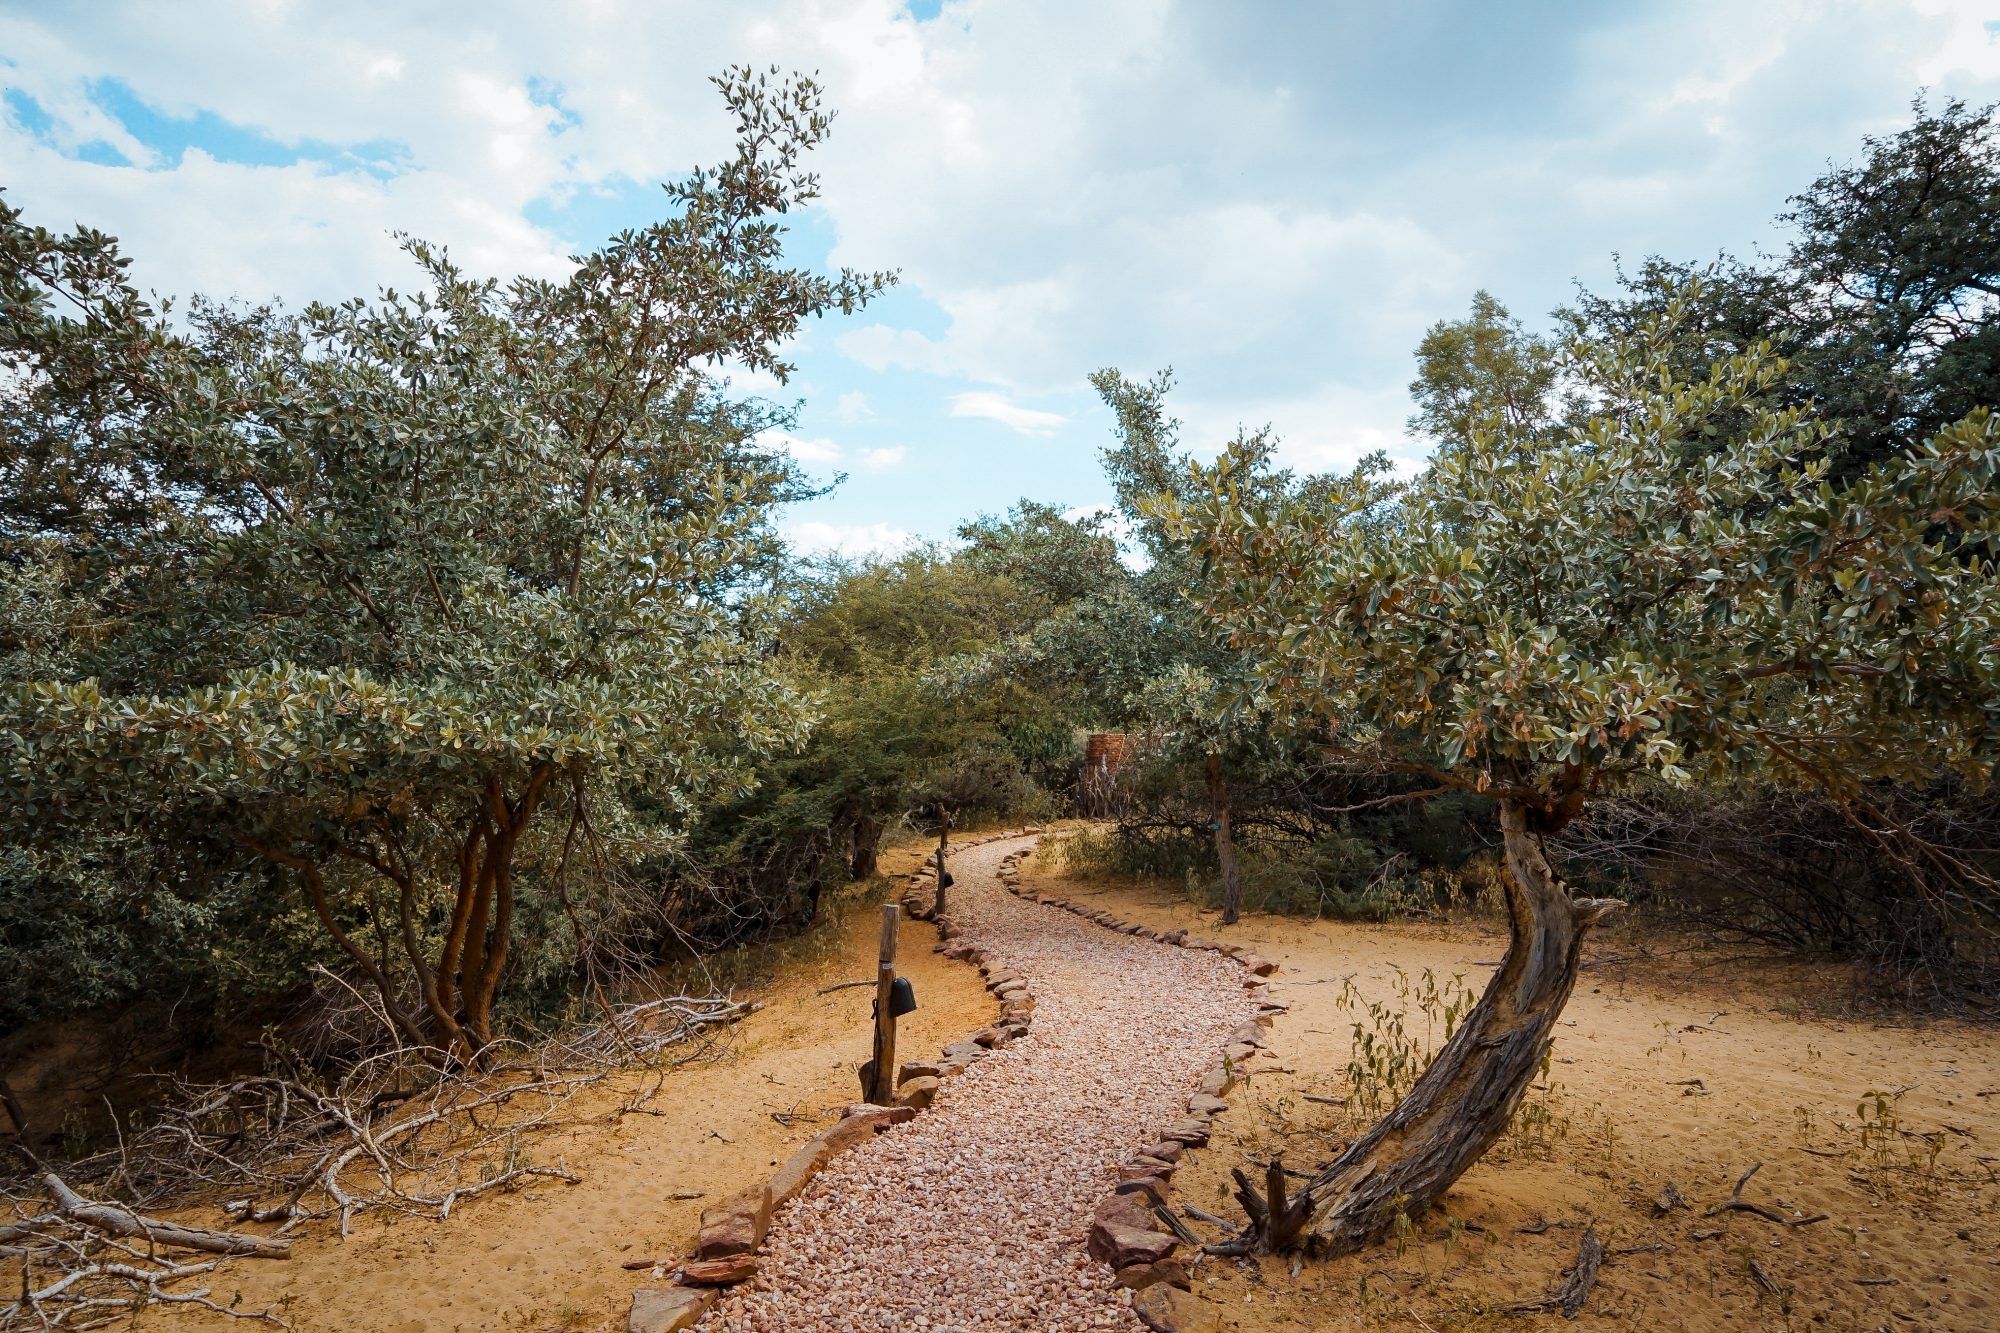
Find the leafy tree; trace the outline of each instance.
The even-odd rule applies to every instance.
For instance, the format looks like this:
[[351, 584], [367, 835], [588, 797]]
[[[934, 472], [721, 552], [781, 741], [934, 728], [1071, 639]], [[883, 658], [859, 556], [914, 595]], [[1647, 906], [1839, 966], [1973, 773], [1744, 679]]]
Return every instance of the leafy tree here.
[[1497, 1138], [1545, 1056], [1576, 975], [1583, 934], [1614, 902], [1573, 898], [1551, 869], [1542, 845], [1598, 796], [1642, 777], [1673, 783], [1763, 775], [1853, 796], [1868, 778], [1901, 773], [1918, 753], [1983, 783], [2000, 748], [2000, 590], [1993, 559], [2000, 532], [2000, 424], [1981, 409], [1907, 454], [1876, 463], [1843, 488], [1828, 484], [1823, 427], [1802, 409], [1775, 406], [1783, 364], [1757, 349], [1688, 377], [1677, 362], [1686, 303], [1668, 302], [1663, 320], [1602, 344], [1572, 345], [1565, 368], [1591, 408], [1560, 427], [1536, 431], [1495, 410], [1439, 450], [1429, 471], [1398, 496], [1375, 465], [1309, 495], [1272, 495], [1257, 481], [1258, 454], [1236, 448], [1196, 474], [1190, 496], [1161, 505], [1160, 518], [1214, 564], [1200, 592], [1210, 616], [1253, 660], [1258, 698], [1314, 724], [1337, 756], [1428, 779], [1427, 792], [1475, 791], [1494, 799], [1504, 852], [1511, 944], [1479, 1003], [1403, 1102], [1265, 1221], [1262, 1244], [1337, 1252], [1358, 1248], [1438, 1198]]
[[1829, 167], [1780, 217], [1796, 231], [1783, 255], [1749, 263], [1725, 257], [1709, 265], [1650, 258], [1613, 295], [1582, 294], [1567, 319], [1590, 336], [1628, 335], [1656, 322], [1670, 302], [1685, 313], [1677, 323], [1677, 370], [1692, 377], [1715, 360], [1767, 343], [1792, 366], [1778, 392], [1792, 405], [1810, 404], [1835, 429], [1825, 451], [1838, 481], [1913, 448], [1978, 407], [2000, 399], [2000, 166], [2000, 124], [1992, 107], [1970, 108], [1956, 99], [1933, 111], [1920, 96], [1910, 125], [1893, 135], [1867, 138], [1861, 162]]
[[[957, 779], [974, 754], [1006, 754], [1010, 725], [1040, 715], [1041, 708], [1024, 690], [1002, 679], [975, 693], [948, 695], [929, 679], [941, 661], [981, 650], [1032, 613], [1026, 592], [978, 561], [923, 548], [895, 558], [836, 567], [799, 591], [797, 619], [785, 634], [786, 654], [803, 685], [822, 701], [823, 721], [805, 747], [774, 762], [767, 785], [785, 801], [810, 803], [818, 823], [846, 844], [854, 878], [874, 875], [880, 839], [887, 827], [918, 806], [939, 802], [964, 806], [1004, 802], [1012, 793], [1004, 781], [967, 783]], [[1019, 765], [1011, 760], [1001, 768], [1018, 775]]]
[[16, 446], [0, 511], [1, 579], [59, 586], [64, 615], [0, 625], [0, 646], [53, 637], [42, 672], [10, 674], [0, 698], [1, 836], [29, 845], [76, 827], [170, 830], [227, 858], [283, 873], [357, 972], [371, 978], [402, 1037], [471, 1059], [494, 1038], [493, 999], [510, 967], [519, 861], [557, 815], [570, 832], [610, 806], [650, 800], [666, 832], [705, 794], [740, 789], [752, 753], [798, 740], [809, 710], [767, 654], [776, 609], [764, 589], [782, 553], [767, 523], [774, 506], [805, 493], [799, 474], [758, 439], [783, 414], [725, 396], [711, 373], [724, 362], [787, 375], [779, 348], [807, 316], [856, 309], [889, 279], [878, 275], [820, 276], [784, 265], [782, 216], [816, 196], [802, 159], [830, 126], [815, 84], [734, 70], [716, 81], [737, 123], [736, 155], [667, 186], [668, 217], [583, 256], [565, 281], [478, 281], [414, 240], [420, 289], [291, 313], [198, 305], [179, 334], [131, 292], [111, 243], [91, 232], [62, 238], [0, 217], [4, 421]]
[[1409, 388], [1419, 407], [1408, 423], [1413, 431], [1439, 441], [1464, 441], [1496, 415], [1516, 434], [1530, 434], [1547, 426], [1556, 389], [1558, 350], [1547, 340], [1528, 333], [1493, 296], [1483, 290], [1476, 292], [1467, 319], [1435, 323], [1418, 345], [1419, 375]]

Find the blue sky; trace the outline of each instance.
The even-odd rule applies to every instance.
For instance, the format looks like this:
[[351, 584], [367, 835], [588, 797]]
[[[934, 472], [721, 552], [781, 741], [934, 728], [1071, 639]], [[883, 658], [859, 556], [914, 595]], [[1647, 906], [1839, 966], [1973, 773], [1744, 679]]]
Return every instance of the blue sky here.
[[1027, 496], [1082, 507], [1107, 498], [1095, 459], [1109, 423], [1084, 381], [1094, 368], [1176, 369], [1188, 444], [1206, 451], [1241, 425], [1273, 424], [1293, 465], [1321, 470], [1385, 447], [1415, 466], [1422, 451], [1402, 434], [1415, 341], [1484, 286], [1534, 324], [1582, 283], [1606, 284], [1617, 254], [1699, 257], [1781, 243], [1771, 219], [1827, 162], [1903, 122], [1915, 91], [2000, 100], [2000, 0], [1852, 4], [1641, 0], [1610, 7], [1531, 0], [1363, 4], [980, 0], [432, 6], [268, 0], [167, 5], [0, 0], [0, 187], [37, 222], [87, 222], [124, 238], [140, 282], [159, 291], [304, 302], [408, 281], [391, 232], [416, 232], [492, 275], [561, 273], [567, 255], [653, 215], [660, 181], [724, 152], [729, 128], [705, 76], [733, 62], [817, 70], [841, 116], [819, 164], [827, 194], [796, 230], [797, 257], [813, 264], [900, 269], [904, 284], [857, 318], [812, 324], [793, 350], [794, 381], [745, 387], [804, 404], [790, 447], [809, 468], [847, 481], [786, 519], [801, 545], [857, 550], [949, 535], [961, 520]]

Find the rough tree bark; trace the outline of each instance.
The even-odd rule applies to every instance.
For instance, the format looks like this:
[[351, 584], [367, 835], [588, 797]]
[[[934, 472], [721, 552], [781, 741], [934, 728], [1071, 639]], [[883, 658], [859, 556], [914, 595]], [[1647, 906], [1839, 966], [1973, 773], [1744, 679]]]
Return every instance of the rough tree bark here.
[[1499, 969], [1471, 1013], [1401, 1103], [1291, 1199], [1251, 1207], [1260, 1248], [1277, 1253], [1301, 1245], [1322, 1256], [1352, 1252], [1386, 1236], [1400, 1215], [1415, 1219], [1447, 1191], [1501, 1136], [1550, 1049], [1552, 1028], [1572, 990], [1579, 969], [1581, 941], [1588, 927], [1619, 903], [1615, 900], [1571, 899], [1547, 862], [1540, 839], [1555, 821], [1517, 800], [1502, 800], [1498, 811], [1504, 846], [1510, 943]]
[[883, 831], [883, 825], [869, 813], [855, 815], [852, 825], [852, 853], [850, 869], [853, 878], [858, 881], [873, 878], [878, 873], [880, 844]]
[[1209, 753], [1205, 760], [1205, 779], [1211, 803], [1215, 845], [1222, 885], [1222, 925], [1234, 924], [1239, 918], [1241, 902], [1241, 883], [1231, 827], [1231, 812], [1227, 785], [1219, 753]]

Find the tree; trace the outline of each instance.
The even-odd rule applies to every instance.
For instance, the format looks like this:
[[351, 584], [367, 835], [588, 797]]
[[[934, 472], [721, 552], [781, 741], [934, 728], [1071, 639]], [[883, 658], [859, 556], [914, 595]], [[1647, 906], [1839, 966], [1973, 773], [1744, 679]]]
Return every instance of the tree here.
[[1846, 480], [1919, 444], [1975, 409], [2000, 400], [2000, 236], [2000, 128], [1994, 107], [1970, 108], [1955, 98], [1934, 111], [1919, 96], [1909, 126], [1892, 135], [1868, 137], [1860, 162], [1830, 166], [1779, 219], [1796, 229], [1786, 251], [1772, 259], [1744, 262], [1724, 257], [1707, 266], [1654, 256], [1610, 295], [1582, 294], [1566, 318], [1577, 331], [1596, 337], [1631, 334], [1659, 319], [1669, 301], [1680, 305], [1676, 361], [1682, 375], [1699, 375], [1713, 361], [1768, 342], [1791, 366], [1779, 391], [1788, 405], [1812, 405], [1834, 428], [1826, 449], [1834, 481]]
[[1605, 343], [1570, 346], [1565, 365], [1589, 411], [1539, 433], [1490, 411], [1399, 496], [1376, 462], [1320, 492], [1271, 498], [1253, 475], [1258, 459], [1236, 449], [1194, 474], [1191, 497], [1161, 505], [1161, 518], [1214, 563], [1200, 594], [1215, 623], [1253, 660], [1258, 698], [1320, 727], [1329, 750], [1351, 761], [1428, 778], [1423, 794], [1476, 790], [1495, 800], [1507, 882], [1510, 946], [1477, 1006], [1400, 1105], [1262, 1223], [1261, 1244], [1337, 1253], [1361, 1247], [1436, 1200], [1495, 1141], [1549, 1050], [1553, 1026], [1575, 982], [1584, 934], [1615, 902], [1573, 898], [1552, 871], [1542, 845], [1599, 795], [1644, 777], [1672, 783], [1762, 775], [1855, 797], [1868, 778], [1898, 774], [1917, 753], [1983, 783], [2000, 748], [2000, 599], [1993, 558], [2000, 535], [2000, 423], [1981, 409], [1906, 455], [1880, 461], [1841, 488], [1826, 482], [1825, 429], [1802, 409], [1770, 405], [1782, 387], [1782, 363], [1756, 348], [1689, 378], [1675, 361], [1686, 304], [1669, 301], [1659, 321]]
[[798, 618], [785, 636], [787, 656], [823, 703], [825, 718], [809, 745], [777, 763], [773, 783], [801, 796], [812, 792], [850, 848], [854, 877], [872, 876], [884, 829], [919, 805], [948, 797], [973, 806], [1000, 791], [990, 783], [947, 780], [975, 754], [1005, 753], [1008, 724], [1038, 711], [1032, 698], [1008, 681], [996, 681], [977, 693], [950, 697], [929, 681], [939, 662], [983, 649], [1032, 614], [1021, 605], [1028, 594], [974, 561], [922, 548], [890, 559], [877, 559], [831, 569], [798, 595]]
[[1495, 298], [1482, 289], [1474, 294], [1471, 315], [1459, 321], [1441, 321], [1430, 328], [1418, 346], [1419, 375], [1409, 388], [1419, 407], [1408, 423], [1413, 431], [1439, 441], [1463, 441], [1495, 415], [1516, 435], [1530, 435], [1547, 426], [1557, 378], [1557, 349], [1547, 340], [1527, 333]]
[[[291, 882], [354, 970], [371, 980], [401, 1038], [471, 1060], [495, 1038], [494, 1001], [510, 963], [519, 868], [531, 847], [549, 875], [565, 873], [572, 836], [611, 807], [648, 800], [669, 834], [701, 795], [741, 789], [749, 755], [800, 738], [810, 714], [768, 655], [776, 607], [765, 591], [782, 552], [768, 525], [774, 506], [806, 492], [798, 472], [758, 439], [783, 413], [725, 396], [711, 372], [727, 363], [787, 375], [780, 347], [807, 316], [857, 308], [890, 279], [846, 272], [830, 279], [784, 265], [782, 217], [817, 194], [802, 159], [830, 127], [815, 84], [733, 70], [716, 81], [737, 123], [735, 157], [667, 186], [669, 216], [580, 258], [565, 281], [477, 281], [427, 244], [406, 244], [423, 277], [418, 291], [289, 312], [199, 305], [177, 333], [131, 293], [111, 243], [89, 232], [63, 239], [0, 217], [5, 421], [19, 447], [0, 506], [1, 579], [53, 582], [70, 614], [46, 673], [10, 676], [0, 697], [1, 837], [32, 844], [80, 827], [160, 829]], [[34, 626], [0, 625], [0, 643], [22, 640]]]

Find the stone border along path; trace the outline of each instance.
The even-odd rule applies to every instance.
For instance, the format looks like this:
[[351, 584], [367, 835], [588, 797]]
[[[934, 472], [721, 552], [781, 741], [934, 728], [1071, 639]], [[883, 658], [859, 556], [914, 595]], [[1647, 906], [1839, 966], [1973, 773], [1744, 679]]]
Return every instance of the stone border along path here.
[[[1021, 887], [1019, 866], [1034, 844], [1005, 848], [1039, 829], [958, 843], [939, 950], [978, 965], [1003, 1006], [999, 1023], [945, 1049], [939, 1061], [903, 1065], [897, 1107], [850, 1106], [840, 1123], [803, 1147], [771, 1180], [705, 1212], [695, 1258], [676, 1273], [681, 1285], [635, 1293], [629, 1333], [668, 1333], [697, 1326], [712, 1333], [872, 1330], [1153, 1330], [1187, 1333], [1213, 1326], [1213, 1314], [1185, 1289], [1190, 1285], [1163, 1207], [1183, 1153], [1203, 1145], [1243, 1062], [1264, 1048], [1262, 1028], [1278, 1010], [1262, 980], [1276, 965], [1232, 946], [1152, 930]], [[919, 920], [927, 917], [933, 876], [928, 869], [910, 877], [905, 903]]]

